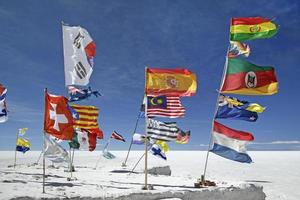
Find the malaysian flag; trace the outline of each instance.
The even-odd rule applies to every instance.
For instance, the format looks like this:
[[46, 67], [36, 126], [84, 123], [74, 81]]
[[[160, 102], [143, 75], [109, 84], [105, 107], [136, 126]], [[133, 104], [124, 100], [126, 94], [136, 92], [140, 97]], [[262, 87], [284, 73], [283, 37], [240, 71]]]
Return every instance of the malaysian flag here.
[[147, 124], [147, 134], [150, 138], [165, 141], [176, 141], [178, 134], [179, 129], [176, 124], [176, 122], [161, 122], [156, 120], [150, 119], [148, 119]]
[[178, 96], [168, 96], [162, 95], [164, 96], [157, 96], [155, 97], [147, 96], [147, 116], [150, 117], [167, 117], [171, 118], [184, 117], [185, 113], [185, 109], [181, 104], [180, 97]]

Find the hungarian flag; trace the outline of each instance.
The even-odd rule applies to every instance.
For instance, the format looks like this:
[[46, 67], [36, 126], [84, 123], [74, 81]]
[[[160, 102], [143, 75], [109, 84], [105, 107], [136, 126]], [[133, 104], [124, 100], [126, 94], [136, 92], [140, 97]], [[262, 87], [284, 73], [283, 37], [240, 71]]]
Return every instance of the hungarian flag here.
[[247, 153], [246, 145], [251, 141], [254, 140], [253, 134], [246, 132], [232, 129], [221, 124], [215, 121], [214, 120], [213, 135], [213, 147], [210, 151], [222, 157], [232, 160], [245, 163], [251, 163], [252, 159], [250, 157]]
[[166, 95], [175, 96], [192, 96], [196, 93], [197, 85], [196, 79], [196, 75], [187, 69], [178, 68], [176, 69], [170, 69], [146, 68], [146, 86], [145, 91], [148, 96]]
[[269, 38], [273, 36], [277, 33], [278, 29], [276, 25], [269, 19], [260, 17], [250, 17], [246, 18], [232, 18], [231, 22], [230, 33], [230, 40], [235, 41], [241, 41], [259, 39], [265, 38]]
[[99, 128], [98, 121], [99, 110], [97, 107], [93, 106], [87, 106], [75, 105], [71, 105], [71, 106], [79, 116], [77, 120], [75, 120], [74, 124], [74, 128], [87, 130], [89, 133], [96, 134], [98, 138], [99, 139], [103, 139], [103, 133], [101, 129]]
[[97, 141], [97, 135], [94, 133], [90, 133], [86, 130], [80, 129], [75, 129], [74, 135], [72, 141], [68, 143], [70, 147], [76, 149], [93, 151], [95, 150]]
[[224, 82], [221, 88], [222, 93], [238, 94], [247, 95], [270, 95], [274, 94], [278, 92], [278, 83], [276, 77], [275, 72], [273, 67], [266, 67], [258, 66], [247, 61], [242, 59], [234, 58], [228, 58], [227, 69]]
[[73, 119], [72, 114], [68, 108], [68, 99], [63, 96], [58, 96], [50, 94], [49, 95], [47, 91], [45, 91], [45, 102], [44, 123], [44, 130], [45, 132], [50, 134], [57, 138], [64, 140], [71, 140], [73, 136]]
[[116, 131], [112, 131], [114, 132], [112, 133], [110, 138], [111, 138], [125, 142], [125, 140], [122, 135], [118, 134]]

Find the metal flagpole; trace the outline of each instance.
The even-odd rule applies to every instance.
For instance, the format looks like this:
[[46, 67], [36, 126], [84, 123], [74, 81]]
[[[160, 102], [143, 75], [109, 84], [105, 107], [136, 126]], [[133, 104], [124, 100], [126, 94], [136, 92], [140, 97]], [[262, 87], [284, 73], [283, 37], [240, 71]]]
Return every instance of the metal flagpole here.
[[44, 131], [43, 138], [43, 193], [45, 193], [45, 133]]
[[14, 164], [14, 169], [16, 166], [16, 162], [17, 154], [17, 150], [16, 146], [18, 141], [19, 136], [19, 132], [17, 132], [16, 138], [15, 151]]
[[37, 163], [33, 163], [37, 165], [38, 164], [43, 153], [43, 152], [42, 150], [39, 156], [37, 161], [35, 162]]
[[207, 167], [209, 154], [211, 147], [213, 139], [213, 137], [212, 139], [213, 133], [214, 122], [218, 109], [219, 105], [219, 101], [221, 86], [222, 88], [225, 79], [225, 75], [227, 70], [228, 60], [229, 47], [228, 47], [226, 55], [226, 60], [223, 68], [223, 72], [220, 84], [219, 90], [217, 91], [218, 93], [217, 100], [215, 106], [215, 111], [212, 120], [211, 128], [211, 132], [209, 142], [208, 149], [207, 151], [205, 165], [203, 175], [201, 177], [201, 181], [204, 185], [205, 179], [205, 178]]
[[[111, 140], [111, 136], [110, 136], [103, 149], [102, 152], [104, 152], [106, 148], [107, 148]], [[99, 159], [98, 159], [94, 168], [95, 170], [97, 168], [98, 164], [98, 163], [100, 160], [102, 156], [100, 155]], [[112, 135], [112, 134], [111, 133], [111, 135]]]
[[[127, 154], [127, 155], [124, 162], [122, 163], [122, 167], [126, 167], [127, 159], [128, 161], [129, 153], [130, 153], [133, 142], [133, 138], [132, 137], [131, 141]], [[133, 135], [136, 131], [140, 117], [140, 115], [141, 111], [139, 111], [135, 125], [133, 133]], [[144, 95], [143, 98], [144, 100]]]

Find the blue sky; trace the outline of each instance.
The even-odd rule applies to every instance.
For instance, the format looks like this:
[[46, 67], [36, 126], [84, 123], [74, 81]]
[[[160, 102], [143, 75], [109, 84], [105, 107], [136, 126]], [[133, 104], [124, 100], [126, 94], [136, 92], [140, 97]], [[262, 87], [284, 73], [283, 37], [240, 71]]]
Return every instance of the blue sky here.
[[[87, 29], [97, 45], [94, 70], [90, 80], [90, 85], [104, 95], [100, 98], [95, 98], [82, 102], [82, 104], [99, 106], [100, 110], [99, 122], [107, 138], [114, 129], [130, 141], [132, 133], [144, 91], [144, 72], [145, 66], [174, 68], [179, 66], [188, 68], [198, 75], [198, 90], [196, 95], [190, 98], [183, 98], [182, 102], [187, 110], [185, 118], [175, 120], [181, 128], [191, 130], [192, 138], [188, 145], [171, 145], [171, 149], [200, 149], [208, 142], [217, 95], [215, 91], [219, 86], [225, 59], [226, 50], [229, 43], [229, 25], [231, 17], [261, 16], [275, 18], [275, 22], [280, 25], [279, 33], [274, 38], [249, 42], [252, 52], [248, 60], [258, 65], [274, 66], [280, 86], [278, 94], [270, 96], [238, 96], [241, 99], [259, 103], [268, 108], [255, 123], [229, 120], [220, 120], [220, 122], [236, 129], [252, 132], [257, 145], [263, 146], [283, 143], [287, 149], [300, 149], [299, 106], [295, 104], [300, 97], [300, 55], [300, 3], [296, 0], [285, 0], [271, 1], [267, 0], [251, 1], [230, 0], [226, 1], [180, 0], [127, 0], [53, 1], [19, 1], [0, 1], [1, 50], [0, 82], [8, 88], [7, 101], [9, 111], [9, 121], [0, 125], [0, 150], [13, 150], [15, 146], [15, 139], [18, 128], [29, 127], [26, 137], [30, 139], [35, 150], [41, 149], [42, 141], [44, 103], [43, 90], [46, 86], [51, 93], [65, 95], [61, 21], [74, 25], [79, 25]], [[110, 149], [126, 149], [129, 144], [115, 141], [110, 144]], [[137, 131], [143, 133], [144, 123], [141, 119]], [[99, 140], [99, 150], [106, 140]]]

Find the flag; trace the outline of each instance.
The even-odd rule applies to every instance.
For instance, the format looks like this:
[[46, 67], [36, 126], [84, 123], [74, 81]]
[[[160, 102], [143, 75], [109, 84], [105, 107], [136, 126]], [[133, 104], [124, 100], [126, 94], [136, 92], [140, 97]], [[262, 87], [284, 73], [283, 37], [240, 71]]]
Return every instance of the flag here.
[[[216, 116], [216, 118], [231, 119], [236, 119], [254, 122], [258, 119], [258, 115], [257, 112], [255, 112], [249, 111], [248, 107], [252, 104], [246, 101], [241, 101], [235, 98], [227, 96], [221, 95], [220, 94], [219, 100], [219, 104]], [[254, 110], [253, 107], [255, 106], [251, 107], [250, 106], [250, 110]], [[256, 107], [260, 106], [261, 107], [259, 104], [255, 104], [257, 105]]]
[[96, 53], [96, 47], [95, 43], [92, 39], [87, 31], [83, 28], [79, 26], [70, 26], [62, 25], [63, 32], [63, 36], [64, 58], [65, 82], [65, 86], [72, 85], [79, 85], [84, 86], [89, 83], [89, 79], [92, 73], [93, 69], [93, 63], [94, 65], [93, 59]]
[[19, 134], [19, 136], [24, 136], [26, 132], [28, 129], [29, 128], [20, 128], [19, 130], [18, 128]]
[[97, 141], [97, 135], [94, 133], [90, 133], [86, 130], [80, 129], [75, 129], [74, 135], [72, 141], [70, 142], [69, 143], [70, 148], [93, 151], [95, 150]]
[[159, 140], [168, 141], [175, 141], [177, 137], [178, 133], [178, 129], [179, 130], [176, 124], [176, 122], [162, 122], [155, 120], [151, 119], [147, 119], [147, 129], [146, 127], [147, 134], [150, 138]]
[[159, 145], [155, 144], [153, 144], [150, 150], [150, 151], [153, 155], [163, 159], [166, 160], [167, 160], [167, 158], [165, 154]]
[[113, 159], [117, 157], [108, 151], [107, 150], [106, 148], [105, 151], [104, 149], [102, 153], [103, 157], [104, 157], [108, 159]]
[[8, 119], [7, 110], [6, 103], [5, 99], [4, 99], [0, 101], [0, 123], [6, 122]]
[[5, 100], [6, 96], [7, 90], [1, 83], [0, 85], [0, 101]]
[[246, 151], [246, 146], [250, 141], [254, 140], [253, 134], [246, 132], [232, 129], [221, 124], [215, 121], [214, 120], [213, 135], [213, 147], [210, 151], [222, 157], [232, 160], [245, 163], [250, 163], [253, 161], [252, 160]]
[[64, 140], [71, 140], [73, 136], [73, 119], [72, 114], [68, 108], [68, 101], [65, 97], [61, 96], [58, 96], [50, 94], [49, 95], [47, 91], [45, 93], [45, 103], [44, 124], [44, 130], [45, 132], [50, 134], [57, 138]]
[[176, 69], [163, 69], [147, 68], [146, 73], [146, 94], [149, 96], [165, 95], [176, 96], [192, 96], [196, 93], [197, 85], [196, 79], [196, 75], [187, 69], [178, 68]]
[[238, 41], [230, 41], [230, 46], [228, 54], [229, 59], [230, 58], [232, 58], [240, 56], [248, 57], [250, 53], [250, 49], [249, 45], [242, 43]]
[[50, 138], [48, 134], [45, 134], [44, 139], [44, 153], [45, 157], [46, 157], [50, 160], [55, 163], [69, 162], [70, 160], [68, 154], [69, 153], [54, 140]]
[[90, 87], [84, 89], [80, 89], [74, 86], [68, 86], [69, 100], [71, 102], [83, 100], [88, 98], [92, 95], [95, 95], [93, 96], [97, 97], [102, 95], [97, 91], [93, 91]]
[[30, 146], [31, 146], [30, 142], [26, 139], [22, 138], [18, 138], [17, 140], [16, 147], [16, 151], [19, 151], [24, 153], [28, 151], [29, 149], [30, 151]]
[[153, 97], [149, 96], [147, 98], [147, 116], [150, 117], [167, 117], [171, 118], [184, 117], [185, 113], [185, 109], [181, 104], [180, 97], [178, 96], [166, 96], [164, 95], [162, 96]]
[[232, 18], [231, 20], [230, 35], [230, 40], [235, 41], [239, 41], [252, 40], [257, 39], [270, 38], [276, 34], [278, 30], [277, 26], [270, 19], [261, 17], [248, 17], [246, 18]]
[[187, 131], [185, 132], [181, 130], [179, 130], [178, 133], [176, 140], [176, 143], [181, 144], [187, 144], [189, 142], [190, 136], [190, 131]]
[[112, 133], [110, 138], [111, 138], [125, 142], [125, 140], [122, 135], [118, 134], [116, 131], [112, 131], [114, 132]]
[[160, 140], [158, 140], [154, 143], [158, 145], [159, 145], [164, 153], [168, 152], [169, 150], [168, 144], [164, 141]]
[[255, 65], [245, 60], [236, 58], [229, 58], [228, 60], [227, 69], [224, 82], [221, 88], [222, 93], [238, 94], [245, 95], [271, 95], [277, 93], [278, 89], [278, 83], [276, 78], [275, 71], [273, 67], [264, 67]]
[[74, 104], [70, 106], [78, 113], [79, 117], [79, 119], [74, 121], [74, 126], [72, 127], [87, 130], [89, 133], [96, 134], [98, 139], [103, 139], [103, 133], [101, 129], [99, 127], [97, 120], [98, 120], [99, 110], [97, 107], [93, 106], [86, 106], [76, 105]]
[[139, 144], [144, 144], [145, 142], [145, 136], [141, 134], [135, 133], [134, 133], [132, 137], [132, 143], [134, 144], [141, 145]]

